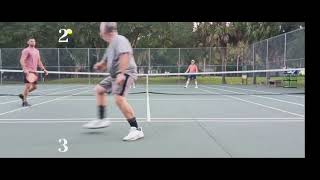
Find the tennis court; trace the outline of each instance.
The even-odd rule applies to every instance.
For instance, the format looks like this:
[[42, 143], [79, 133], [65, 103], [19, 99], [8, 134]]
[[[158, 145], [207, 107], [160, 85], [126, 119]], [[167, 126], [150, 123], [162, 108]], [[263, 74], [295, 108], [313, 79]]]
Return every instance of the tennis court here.
[[[0, 157], [156, 157], [203, 157], [226, 158], [257, 157], [305, 157], [305, 98], [304, 89], [295, 88], [272, 87], [261, 85], [219, 84], [215, 85], [203, 83], [196, 90], [192, 84], [187, 88], [183, 88], [182, 84], [169, 84], [150, 83], [145, 93], [146, 87], [143, 83], [130, 90], [128, 100], [135, 110], [138, 123], [143, 129], [145, 135], [143, 139], [133, 142], [125, 142], [121, 140], [128, 132], [129, 126], [125, 119], [115, 105], [113, 98], [109, 96], [109, 104], [106, 115], [112, 120], [111, 126], [105, 129], [89, 130], [81, 127], [85, 122], [96, 118], [97, 113], [93, 88], [95, 84], [52, 84], [40, 83], [38, 89], [29, 98], [32, 107], [21, 107], [21, 100], [14, 94], [19, 94], [23, 88], [23, 84], [7, 84], [0, 86], [0, 138], [1, 144]], [[59, 152], [59, 148], [65, 150], [60, 139], [66, 140], [67, 152]]]
[[[0, 105], [0, 157], [50, 157], [55, 158], [78, 157], [82, 158], [99, 157], [122, 158], [166, 157], [173, 158], [301, 158], [305, 157], [305, 22], [209, 22], [140, 22], [119, 22], [119, 33], [130, 37], [130, 48], [122, 52], [131, 54], [131, 46], [139, 78], [129, 92], [128, 99], [133, 108], [139, 125], [143, 130], [145, 138], [130, 142], [121, 141], [127, 135], [130, 127], [127, 121], [117, 107], [112, 96], [108, 96], [109, 102], [106, 115], [113, 122], [109, 128], [90, 130], [82, 127], [86, 122], [96, 119], [98, 114], [94, 86], [109, 74], [96, 66], [102, 60], [118, 53], [104, 49], [110, 46], [112, 38], [106, 42], [99, 22], [1, 22], [4, 35], [0, 37]], [[38, 70], [38, 89], [30, 94], [27, 99], [32, 107], [23, 107], [19, 95], [24, 89], [23, 59], [26, 54], [24, 49], [26, 42], [30, 48], [36, 47], [39, 51], [40, 59], [50, 75], [46, 76]], [[197, 82], [191, 81], [188, 88], [184, 88], [188, 83], [188, 79], [196, 78]], [[111, 23], [112, 29], [116, 29], [115, 23]], [[32, 36], [37, 39], [26, 39]]]

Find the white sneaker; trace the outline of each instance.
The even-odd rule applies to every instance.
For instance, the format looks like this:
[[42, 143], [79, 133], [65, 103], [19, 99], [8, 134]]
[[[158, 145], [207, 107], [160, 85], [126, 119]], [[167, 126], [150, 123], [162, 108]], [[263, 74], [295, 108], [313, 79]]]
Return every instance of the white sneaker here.
[[110, 120], [104, 120], [96, 119], [98, 120], [94, 120], [90, 121], [83, 125], [83, 128], [94, 129], [104, 128], [109, 126], [111, 124]]
[[187, 88], [187, 86], [184, 86], [184, 88]]
[[195, 86], [195, 88], [198, 88], [198, 86]]
[[128, 135], [123, 138], [124, 141], [133, 141], [144, 137], [144, 134], [141, 127], [138, 128], [138, 129], [134, 127], [131, 127]]

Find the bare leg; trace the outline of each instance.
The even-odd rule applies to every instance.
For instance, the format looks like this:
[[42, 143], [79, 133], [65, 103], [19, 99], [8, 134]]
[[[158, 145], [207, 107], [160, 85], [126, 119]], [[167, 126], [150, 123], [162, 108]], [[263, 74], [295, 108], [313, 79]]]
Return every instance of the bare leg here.
[[138, 127], [138, 123], [137, 123], [133, 108], [131, 106], [128, 102], [125, 96], [115, 95], [115, 102], [120, 110], [127, 120], [130, 126], [130, 131], [128, 135], [123, 138], [123, 140], [127, 141], [128, 140], [136, 140], [141, 138], [145, 136], [144, 135], [141, 127]]
[[31, 84], [30, 83], [26, 83], [25, 86], [23, 93], [23, 101], [26, 102], [28, 94], [29, 94], [29, 90], [31, 86]]
[[96, 85], [95, 90], [96, 97], [96, 101], [98, 108], [98, 119], [96, 120], [89, 121], [89, 122], [83, 125], [83, 127], [91, 129], [102, 128], [104, 128], [110, 125], [110, 121], [106, 120], [102, 120], [105, 118], [105, 108], [107, 104], [107, 100], [106, 91], [102, 86], [98, 85]]
[[99, 85], [98, 84], [95, 88], [96, 96], [96, 101], [98, 106], [106, 106], [107, 104], [107, 97], [105, 93], [105, 89]]
[[128, 103], [126, 98], [122, 96], [116, 95], [115, 96], [115, 101], [117, 105], [125, 117], [126, 119], [130, 119], [134, 118], [134, 111], [130, 104]]
[[190, 80], [190, 79], [189, 77], [186, 83], [185, 87], [188, 87]]
[[31, 84], [29, 91], [29, 93], [35, 90], [36, 88], [37, 90], [37, 85], [35, 84]]
[[96, 102], [98, 107], [98, 111], [99, 119], [104, 119], [105, 117], [105, 109], [107, 105], [107, 97], [105, 93], [106, 91], [102, 86], [98, 85], [95, 87], [96, 95]]
[[128, 103], [126, 98], [122, 96], [116, 95], [115, 96], [115, 101], [117, 105], [123, 114], [126, 118], [130, 126], [130, 131], [128, 135], [123, 138], [123, 140], [135, 140], [144, 137], [144, 135], [141, 127], [138, 127], [138, 124], [134, 115], [134, 111], [130, 104]]

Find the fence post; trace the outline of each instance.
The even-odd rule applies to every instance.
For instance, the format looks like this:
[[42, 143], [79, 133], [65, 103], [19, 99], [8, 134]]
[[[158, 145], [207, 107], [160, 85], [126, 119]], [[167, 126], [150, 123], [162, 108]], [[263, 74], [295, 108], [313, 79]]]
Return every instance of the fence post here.
[[[60, 56], [59, 49], [61, 48], [57, 48], [58, 58], [58, 71], [60, 72]], [[60, 81], [60, 73], [58, 74], [58, 78]]]
[[178, 63], [178, 73], [180, 73], [181, 59], [181, 48], [179, 48], [179, 52]]
[[[253, 43], [253, 70], [255, 70], [255, 51], [254, 44], [256, 43]], [[253, 74], [253, 84], [256, 84], [256, 77], [254, 71]]]
[[284, 67], [286, 67], [286, 50], [287, 38], [286, 37], [287, 33], [285, 33], [285, 38], [284, 42], [285, 40], [284, 45]]
[[[270, 69], [269, 68], [268, 55], [268, 40], [267, 38], [267, 42], [266, 49], [267, 47], [266, 52], [266, 70]], [[269, 76], [269, 72], [266, 72], [266, 85], [268, 85], [268, 82], [270, 77]]]
[[148, 74], [150, 74], [151, 68], [150, 67], [151, 59], [150, 52], [150, 48], [148, 48], [149, 52], [148, 50]]
[[[209, 60], [209, 66], [212, 61], [211, 60], [211, 54], [212, 56], [211, 51], [212, 47], [210, 47]], [[214, 72], [214, 67], [213, 70]]]
[[[0, 69], [2, 69], [2, 60], [1, 47], [0, 50]], [[2, 72], [0, 72], [0, 85], [2, 85]]]
[[0, 69], [2, 69], [2, 62], [1, 51], [1, 47], [0, 49]]
[[[203, 72], [206, 72], [205, 66], [206, 62], [206, 58], [205, 56], [203, 63]], [[206, 47], [206, 49], [205, 52], [207, 49]]]
[[[88, 57], [88, 72], [90, 72], [90, 60], [89, 51], [89, 47], [88, 50], [88, 55], [87, 53]], [[90, 74], [88, 75], [89, 81], [89, 86], [91, 83], [91, 78]]]

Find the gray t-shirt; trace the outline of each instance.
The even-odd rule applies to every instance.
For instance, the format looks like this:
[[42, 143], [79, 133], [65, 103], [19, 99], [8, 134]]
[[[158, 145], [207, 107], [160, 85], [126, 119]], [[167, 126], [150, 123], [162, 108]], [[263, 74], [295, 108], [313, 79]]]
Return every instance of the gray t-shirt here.
[[109, 45], [103, 57], [103, 59], [107, 64], [107, 71], [110, 73], [111, 77], [115, 78], [120, 72], [119, 67], [120, 61], [119, 63], [119, 58], [121, 54], [125, 53], [129, 53], [129, 62], [128, 67], [125, 72], [127, 74], [131, 76], [135, 79], [137, 78], [137, 66], [134, 59], [133, 54], [133, 50], [130, 43], [127, 38], [121, 35], [116, 35], [112, 41]]

